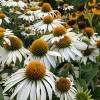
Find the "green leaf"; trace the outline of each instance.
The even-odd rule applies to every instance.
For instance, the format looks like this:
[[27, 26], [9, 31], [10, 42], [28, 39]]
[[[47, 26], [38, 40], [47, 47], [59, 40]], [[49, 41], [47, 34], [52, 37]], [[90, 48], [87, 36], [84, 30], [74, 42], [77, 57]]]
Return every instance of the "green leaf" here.
[[82, 79], [77, 79], [79, 80], [75, 80], [74, 83], [77, 88], [77, 89], [81, 90], [82, 86], [83, 87], [83, 91], [86, 91], [87, 90], [87, 86], [86, 82]]
[[88, 82], [92, 80], [96, 75], [98, 71], [98, 66], [92, 65], [92, 69], [90, 71], [86, 72], [83, 73], [82, 78], [83, 80], [84, 78], [86, 82]]
[[90, 81], [90, 83], [92, 87], [93, 90], [93, 92], [97, 84], [98, 79], [97, 81], [98, 77], [99, 76], [95, 76], [93, 79], [93, 80]]
[[93, 98], [96, 100], [100, 100], [100, 85], [98, 85], [92, 93]]
[[13, 33], [17, 36], [19, 36], [19, 33], [22, 31], [17, 29], [12, 31], [14, 32]]
[[2, 92], [2, 88], [0, 86], [0, 100], [4, 100]]
[[63, 68], [59, 75], [62, 77], [68, 77], [69, 67], [68, 65], [64, 70]]
[[[55, 96], [54, 97], [53, 95], [52, 100], [59, 100], [59, 98]], [[47, 100], [48, 100], [48, 99], [47, 98]]]
[[92, 69], [92, 65], [93, 64], [89, 63], [87, 64], [83, 66], [82, 66], [81, 70], [85, 72], [87, 72], [91, 70]]

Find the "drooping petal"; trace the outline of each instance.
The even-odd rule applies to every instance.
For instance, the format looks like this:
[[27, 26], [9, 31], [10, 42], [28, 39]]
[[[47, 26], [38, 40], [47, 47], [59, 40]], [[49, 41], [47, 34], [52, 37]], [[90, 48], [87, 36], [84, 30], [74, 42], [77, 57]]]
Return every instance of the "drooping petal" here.
[[61, 57], [60, 53], [59, 53], [55, 51], [48, 51], [48, 54], [52, 56], [60, 56]]
[[16, 55], [21, 63], [22, 60], [22, 57], [19, 51], [17, 49], [16, 51]]
[[64, 94], [62, 92], [60, 99], [60, 100], [64, 100]]
[[29, 82], [28, 80], [25, 80], [26, 82], [24, 85], [19, 91], [17, 95], [17, 100], [20, 100], [20, 98], [22, 94], [24, 89], [25, 89]]
[[8, 58], [6, 62], [6, 64], [11, 64], [11, 63], [13, 60], [13, 52], [11, 51], [8, 55], [8, 57], [6, 58]]
[[41, 100], [46, 100], [46, 92], [45, 87], [44, 87], [42, 82], [40, 82], [41, 92]]
[[22, 68], [20, 69], [16, 72], [11, 75], [11, 77], [17, 74], [17, 75], [25, 72], [23, 71], [26, 69]]
[[56, 67], [56, 63], [53, 57], [48, 55], [48, 53], [46, 56], [48, 59], [50, 63], [53, 67]]
[[66, 49], [64, 49], [64, 52], [62, 54], [67, 61], [68, 59], [68, 53]]
[[2, 23], [2, 19], [0, 19], [0, 26]]
[[4, 93], [17, 83], [24, 79], [24, 77], [23, 77], [19, 79], [14, 81], [14, 82], [11, 83], [7, 85], [3, 91], [3, 93]]
[[21, 74], [18, 74], [10, 78], [6, 83], [7, 84], [8, 84], [16, 80], [18, 80], [23, 77], [24, 79], [23, 73], [19, 73]]
[[13, 51], [13, 61], [15, 65], [16, 61], [16, 56], [17, 58], [16, 54], [16, 51]]
[[69, 48], [65, 49], [67, 50], [68, 54], [72, 59], [73, 60], [75, 60], [75, 55], [71, 52]]
[[20, 96], [19, 100], [27, 100], [28, 97], [31, 89], [32, 82], [29, 82], [22, 92], [21, 96]]
[[47, 83], [44, 79], [43, 82], [46, 88], [48, 94], [49, 100], [52, 100], [52, 91], [51, 87], [48, 83], [48, 81]]
[[[36, 97], [36, 86], [34, 81], [32, 84], [30, 95], [30, 100], [37, 100], [35, 99]], [[34, 95], [33, 96], [33, 94], [34, 94]]]
[[23, 81], [18, 85], [14, 91], [15, 92], [11, 95], [10, 99], [12, 100], [13, 98], [19, 91], [26, 83], [26, 80]]
[[50, 65], [49, 61], [46, 57], [46, 56], [43, 57], [45, 68], [46, 66], [46, 69], [50, 70]]
[[1, 66], [2, 66], [6, 63], [9, 52], [7, 52], [2, 56], [0, 58], [0, 62], [2, 62]]
[[73, 52], [77, 55], [81, 57], [82, 57], [82, 53], [74, 47], [72, 47], [70, 48], [72, 52]]
[[86, 50], [87, 46], [87, 44], [83, 42], [79, 41], [77, 42], [75, 42], [73, 43], [75, 47], [76, 48], [80, 50]]
[[37, 86], [36, 95], [37, 93], [36, 97], [37, 95], [37, 100], [41, 100], [40, 97], [41, 99], [40, 90], [40, 81], [37, 81], [37, 85], [36, 88]]
[[46, 80], [51, 86], [54, 92], [55, 90], [55, 84], [46, 76], [44, 77]]
[[9, 44], [7, 45], [11, 46], [11, 43], [9, 39], [8, 38], [4, 38], [4, 40]]

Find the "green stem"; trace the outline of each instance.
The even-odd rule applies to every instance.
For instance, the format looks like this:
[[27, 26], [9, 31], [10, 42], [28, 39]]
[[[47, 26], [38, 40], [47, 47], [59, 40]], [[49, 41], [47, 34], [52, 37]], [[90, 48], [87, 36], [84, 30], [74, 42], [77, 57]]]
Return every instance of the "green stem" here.
[[79, 71], [79, 79], [81, 79], [81, 58], [79, 62], [78, 61]]
[[76, 81], [77, 79], [77, 78], [73, 69], [72, 70], [73, 75], [75, 79]]
[[4, 19], [2, 19], [2, 24], [1, 24], [4, 29]]
[[16, 8], [18, 7], [15, 7], [14, 10], [14, 19], [15, 29], [19, 28], [17, 26], [17, 21], [18, 23], [17, 19]]
[[19, 67], [17, 68], [22, 68], [23, 67], [21, 63], [17, 57], [16, 64], [15, 65]]
[[71, 67], [73, 76], [75, 79], [76, 81], [77, 79], [77, 78], [75, 74], [74, 70], [71, 64], [71, 62], [69, 66]]

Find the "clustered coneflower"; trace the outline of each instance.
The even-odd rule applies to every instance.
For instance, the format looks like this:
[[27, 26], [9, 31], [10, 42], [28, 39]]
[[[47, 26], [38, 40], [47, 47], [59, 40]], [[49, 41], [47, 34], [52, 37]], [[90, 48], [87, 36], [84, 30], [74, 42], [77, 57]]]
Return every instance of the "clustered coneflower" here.
[[[44, 1], [44, 2], [37, 0], [31, 1], [33, 0], [7, 0], [9, 1], [0, 2], [0, 13], [0, 67], [1, 65], [0, 73], [0, 77], [4, 70], [9, 70], [13, 71], [10, 77], [6, 81], [4, 85], [5, 87], [3, 91], [3, 95], [9, 93], [10, 100], [14, 99], [17, 100], [52, 100], [53, 96], [61, 100], [92, 100], [91, 90], [82, 91], [85, 89], [78, 89], [77, 83], [78, 83], [84, 80], [82, 76], [85, 68], [81, 69], [81, 65], [87, 67], [88, 62], [97, 64], [96, 63], [100, 54], [100, 38], [96, 32], [95, 33], [96, 29], [92, 23], [94, 21], [93, 17], [99, 15], [100, 15], [100, 3], [96, 4], [96, 0], [90, 0], [88, 3], [90, 10], [85, 7], [87, 6], [83, 4], [79, 4], [75, 12], [74, 7], [67, 4], [62, 0], [55, 0], [59, 4], [56, 10], [52, 7], [50, 3]], [[92, 71], [92, 66], [90, 66]], [[86, 85], [88, 86], [87, 81]], [[4, 10], [7, 9], [7, 11]], [[73, 65], [76, 64], [76, 66]], [[16, 68], [18, 69], [13, 69]]]

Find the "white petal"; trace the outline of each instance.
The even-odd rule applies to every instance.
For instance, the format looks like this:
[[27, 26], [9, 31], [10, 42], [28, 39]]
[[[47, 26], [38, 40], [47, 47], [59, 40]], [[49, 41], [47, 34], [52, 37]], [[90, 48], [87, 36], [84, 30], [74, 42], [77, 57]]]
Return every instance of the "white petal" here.
[[68, 32], [72, 31], [73, 28], [68, 28], [67, 31]]
[[51, 86], [54, 92], [55, 90], [55, 84], [46, 76], [44, 77], [46, 80]]
[[75, 55], [71, 52], [69, 48], [65, 49], [67, 50], [68, 54], [72, 59], [73, 60], [75, 60]]
[[46, 88], [48, 94], [49, 100], [52, 100], [52, 91], [51, 87], [48, 83], [48, 81], [47, 83], [44, 79], [43, 82]]
[[87, 58], [88, 57], [82, 57], [83, 63], [86, 64]]
[[67, 95], [68, 100], [72, 100], [68, 92]]
[[7, 52], [3, 55], [2, 56], [1, 58], [0, 56], [0, 62], [2, 62], [1, 66], [3, 66], [5, 63], [7, 59], [9, 52]]
[[24, 52], [22, 53], [26, 54], [30, 55], [29, 54], [27, 54], [31, 52], [27, 49], [23, 47], [20, 49], [20, 52]]
[[8, 64], [10, 64], [12, 62], [13, 58], [13, 51], [8, 54], [8, 58], [6, 62]]
[[82, 53], [74, 47], [72, 47], [70, 48], [72, 52], [73, 52], [77, 55], [81, 57], [82, 57]]
[[37, 96], [37, 100], [41, 100], [40, 97], [41, 97], [40, 94], [40, 83], [41, 82], [37, 81], [37, 91], [36, 92]]
[[[55, 39], [57, 38], [53, 37], [52, 36], [51, 43], [53, 43], [57, 40]], [[58, 41], [59, 41], [59, 40], [58, 39]]]
[[20, 69], [11, 75], [11, 77], [17, 74], [17, 75], [23, 73], [24, 73], [25, 68], [22, 68]]
[[62, 54], [67, 61], [69, 57], [67, 56], [69, 56], [67, 50], [65, 48], [64, 51]]
[[50, 66], [47, 65], [51, 65], [50, 64], [47, 58], [46, 57], [45, 55], [43, 58], [44, 59], [44, 63], [43, 64], [45, 65], [46, 69], [50, 70]]
[[23, 77], [19, 79], [14, 81], [14, 82], [11, 83], [7, 85], [3, 91], [3, 93], [4, 93], [17, 83], [24, 79]]
[[19, 51], [17, 50], [16, 49], [16, 54], [20, 62], [22, 61], [22, 57]]
[[69, 90], [68, 93], [70, 97], [70, 100], [74, 100], [75, 96], [76, 95]]
[[4, 40], [9, 44], [7, 45], [11, 46], [11, 43], [9, 39], [8, 38], [4, 38]]
[[15, 65], [16, 61], [16, 56], [17, 58], [16, 54], [16, 51], [13, 51], [13, 61]]
[[19, 91], [17, 95], [17, 100], [19, 100], [23, 92], [23, 91], [28, 84], [30, 82], [28, 80], [24, 80], [26, 81], [24, 85]]
[[60, 99], [60, 100], [64, 100], [64, 94], [62, 92]]
[[23, 77], [24, 77], [23, 74], [24, 73], [19, 73], [21, 74], [18, 74], [10, 78], [6, 83], [6, 84], [10, 84], [12, 82], [16, 80], [18, 80]]
[[48, 25], [48, 29], [50, 33], [51, 32], [53, 28], [51, 25]]
[[2, 23], [2, 19], [0, 19], [0, 26]]
[[35, 99], [36, 97], [36, 89], [35, 82], [33, 82], [32, 85], [30, 95], [30, 100], [37, 100]]
[[91, 61], [96, 62], [95, 58], [94, 57], [90, 55], [89, 58]]
[[42, 58], [41, 56], [40, 61], [42, 64], [45, 64], [43, 56]]
[[68, 100], [66, 92], [64, 94], [65, 100]]
[[60, 56], [61, 57], [60, 53], [59, 53], [55, 51], [48, 51], [48, 54], [54, 56]]
[[72, 43], [76, 46], [74, 47], [81, 50], [86, 50], [87, 46], [87, 44], [83, 42], [78, 41], [79, 42]]
[[12, 100], [14, 96], [18, 93], [21, 88], [25, 85], [26, 81], [25, 79], [24, 81], [23, 81], [18, 85], [14, 91], [15, 92], [11, 95], [10, 100]]
[[63, 55], [64, 49], [59, 49], [59, 54], [60, 52], [62, 60], [64, 63], [64, 56]]
[[19, 100], [27, 100], [28, 97], [30, 92], [32, 83], [30, 81], [27, 86], [24, 88], [20, 97]]
[[71, 90], [74, 94], [77, 92], [77, 91], [72, 85]]
[[41, 92], [41, 100], [46, 100], [46, 92], [42, 82], [40, 82]]
[[4, 54], [8, 51], [6, 50], [0, 46], [0, 56], [4, 55]]
[[46, 41], [47, 41], [54, 36], [51, 34], [47, 35], [44, 35], [40, 38], [43, 39]]
[[4, 18], [7, 23], [10, 23], [9, 19], [6, 17]]
[[53, 67], [56, 67], [56, 63], [53, 57], [48, 55], [48, 53], [46, 56], [48, 59], [50, 63]]
[[[26, 54], [25, 54], [23, 49], [20, 49], [19, 51], [23, 56], [24, 57], [26, 58], [27, 57]], [[27, 53], [28, 53], [28, 52], [27, 51]]]

